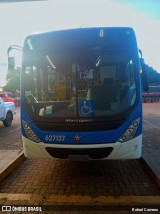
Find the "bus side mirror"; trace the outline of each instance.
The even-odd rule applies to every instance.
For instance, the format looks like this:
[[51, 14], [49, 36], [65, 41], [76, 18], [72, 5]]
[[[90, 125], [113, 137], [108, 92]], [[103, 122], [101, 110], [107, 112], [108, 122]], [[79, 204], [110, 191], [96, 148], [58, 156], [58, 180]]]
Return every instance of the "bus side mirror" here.
[[15, 66], [15, 58], [13, 57], [8, 57], [8, 70], [14, 70]]
[[144, 61], [142, 57], [140, 60], [141, 67], [142, 69], [141, 78], [142, 76], [142, 81], [143, 91], [147, 92], [148, 90], [149, 92], [149, 86], [147, 72], [146, 67], [146, 63], [145, 65]]
[[14, 70], [15, 66], [15, 58], [14, 57], [10, 57], [10, 51], [15, 50], [17, 50], [22, 51], [22, 47], [17, 45], [13, 45], [9, 47], [7, 51], [8, 59], [8, 70]]

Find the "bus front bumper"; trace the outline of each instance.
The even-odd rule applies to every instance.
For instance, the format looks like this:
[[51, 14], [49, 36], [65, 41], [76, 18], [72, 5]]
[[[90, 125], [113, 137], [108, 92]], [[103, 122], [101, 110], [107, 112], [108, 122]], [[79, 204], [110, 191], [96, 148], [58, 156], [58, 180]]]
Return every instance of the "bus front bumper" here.
[[98, 144], [77, 145], [59, 144], [47, 144], [42, 142], [38, 143], [36, 143], [23, 136], [22, 137], [23, 143], [24, 153], [27, 158], [58, 158], [62, 159], [79, 160], [83, 160], [108, 159], [112, 160], [121, 159], [137, 159], [141, 157], [142, 145], [142, 135], [140, 135], [126, 142], [120, 143], [121, 142]]

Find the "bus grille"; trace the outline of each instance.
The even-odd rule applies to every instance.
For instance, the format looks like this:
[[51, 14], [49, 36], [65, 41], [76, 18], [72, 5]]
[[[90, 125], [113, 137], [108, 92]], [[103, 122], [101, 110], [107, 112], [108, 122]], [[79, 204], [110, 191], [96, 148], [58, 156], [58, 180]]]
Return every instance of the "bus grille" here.
[[72, 155], [87, 155], [91, 158], [89, 159], [103, 159], [107, 157], [108, 157], [113, 150], [113, 148], [112, 147], [102, 148], [93, 148], [81, 149], [77, 148], [79, 149], [67, 148], [56, 148], [46, 147], [46, 151], [53, 157], [55, 158], [68, 159], [69, 156]]

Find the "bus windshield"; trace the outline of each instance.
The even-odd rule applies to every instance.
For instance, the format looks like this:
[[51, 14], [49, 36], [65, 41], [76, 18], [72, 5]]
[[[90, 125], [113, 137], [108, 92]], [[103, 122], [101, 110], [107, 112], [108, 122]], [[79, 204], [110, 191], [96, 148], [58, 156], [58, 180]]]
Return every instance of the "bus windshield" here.
[[87, 50], [78, 49], [76, 50], [63, 49], [45, 52], [41, 52], [30, 54], [24, 54], [24, 64], [22, 76], [22, 87], [24, 91], [24, 106], [32, 119], [36, 120], [50, 120], [51, 118], [55, 121], [64, 119], [64, 121], [70, 120], [70, 118], [105, 118], [120, 115], [131, 108], [135, 103], [136, 99], [135, 63], [131, 49], [124, 48], [116, 49], [111, 47], [107, 48], [95, 47], [94, 46]]

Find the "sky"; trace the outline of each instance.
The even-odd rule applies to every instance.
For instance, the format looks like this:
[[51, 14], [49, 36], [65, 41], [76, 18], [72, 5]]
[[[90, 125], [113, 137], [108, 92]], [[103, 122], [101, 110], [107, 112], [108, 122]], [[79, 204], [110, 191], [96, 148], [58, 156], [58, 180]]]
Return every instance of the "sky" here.
[[92, 0], [46, 0], [46, 1], [10, 3], [1, 3], [0, 6], [0, 86], [5, 86], [5, 81], [7, 69], [7, 50], [10, 45], [18, 45], [22, 46], [26, 36], [30, 34], [56, 30], [61, 29], [67, 29], [84, 27], [125, 26], [134, 28], [137, 38], [138, 46], [142, 51], [145, 62], [159, 72], [160, 72], [160, 9], [160, 0]]

